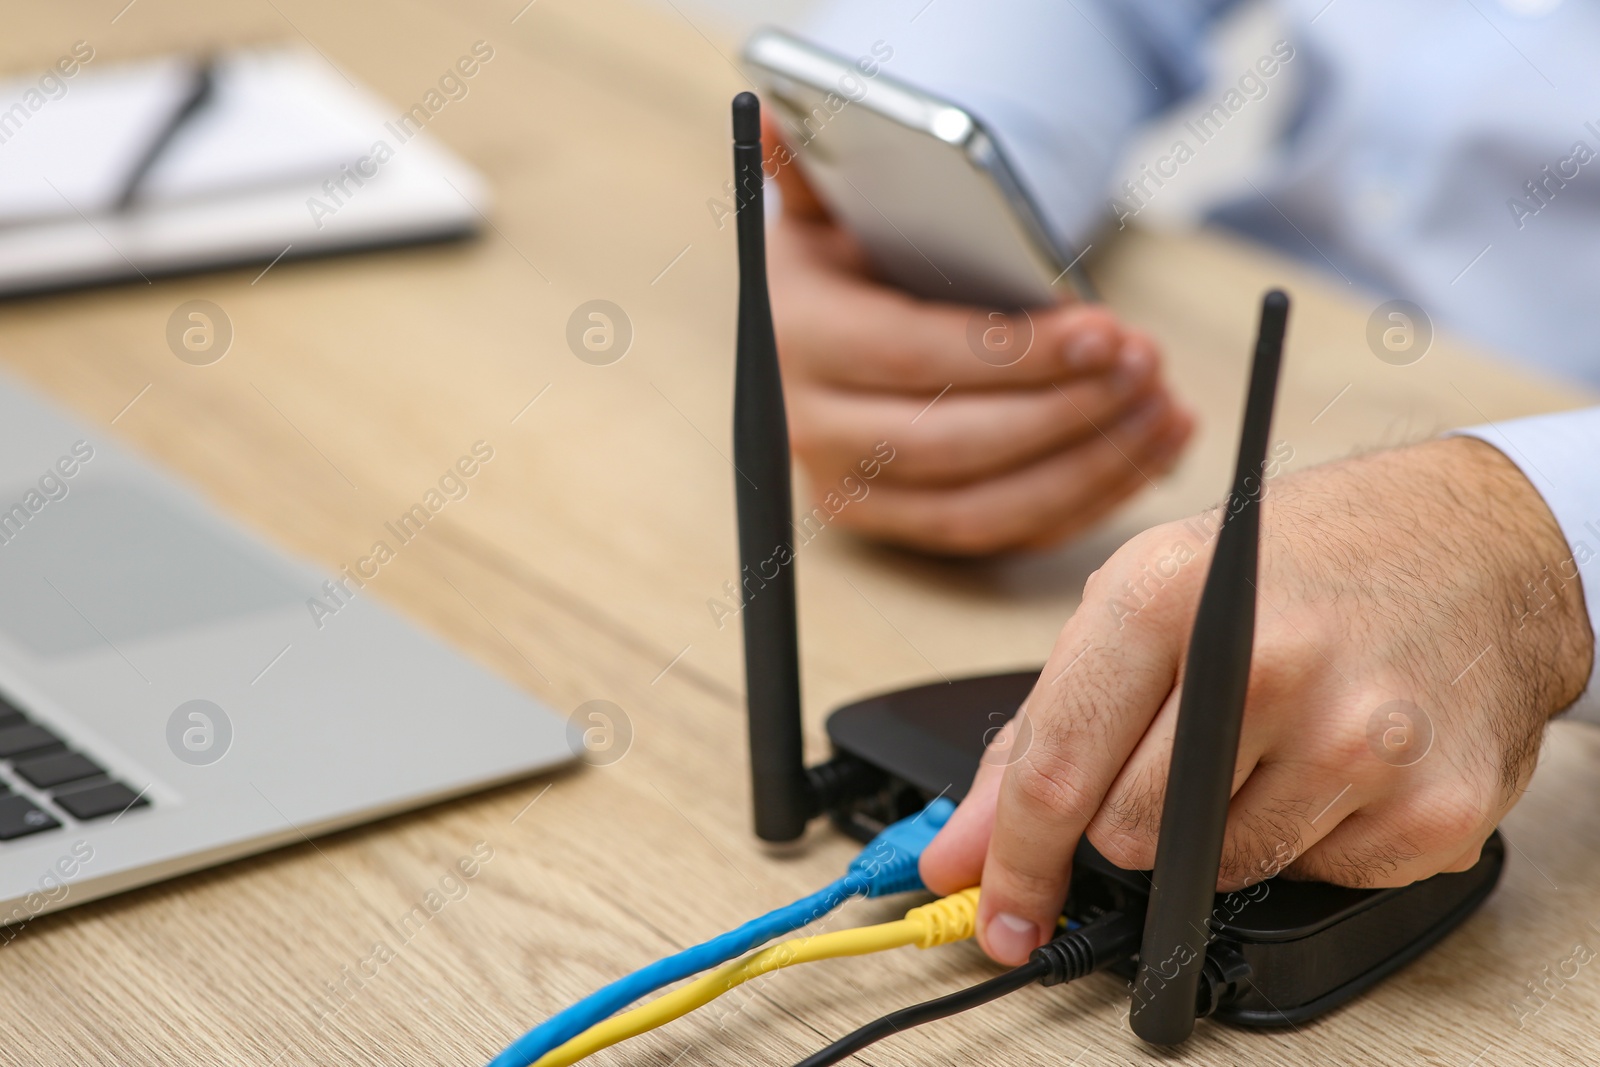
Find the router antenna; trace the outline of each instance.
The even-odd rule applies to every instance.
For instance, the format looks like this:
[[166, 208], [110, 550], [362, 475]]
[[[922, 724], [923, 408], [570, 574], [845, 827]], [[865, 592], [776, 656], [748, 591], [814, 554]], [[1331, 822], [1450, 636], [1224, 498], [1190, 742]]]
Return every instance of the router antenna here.
[[734, 177], [740, 285], [734, 406], [734, 455], [749, 738], [756, 836], [772, 843], [798, 839], [817, 806], [803, 760], [795, 581], [793, 567], [790, 455], [783, 394], [766, 277], [760, 105], [754, 93], [742, 92], [733, 99]]
[[1130, 1017], [1134, 1033], [1150, 1043], [1169, 1045], [1183, 1042], [1193, 1030], [1207, 943], [1248, 681], [1254, 632], [1260, 512], [1265, 460], [1289, 304], [1285, 293], [1272, 289], [1264, 298], [1234, 479], [1190, 638], [1148, 907]]

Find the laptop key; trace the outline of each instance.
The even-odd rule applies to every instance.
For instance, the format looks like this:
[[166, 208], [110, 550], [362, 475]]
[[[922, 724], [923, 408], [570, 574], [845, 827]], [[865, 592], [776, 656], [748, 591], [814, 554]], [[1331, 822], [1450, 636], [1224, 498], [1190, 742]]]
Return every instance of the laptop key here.
[[60, 739], [44, 727], [34, 724], [24, 724], [0, 728], [0, 759], [12, 759], [29, 753], [47, 749], [60, 744]]
[[104, 774], [104, 769], [87, 757], [77, 753], [65, 752], [46, 756], [30, 758], [16, 763], [13, 769], [27, 782], [39, 788], [50, 788]]
[[0, 796], [0, 841], [10, 840], [34, 833], [60, 827], [59, 821], [24, 797], [17, 795]]
[[134, 807], [143, 807], [149, 805], [149, 800], [118, 781], [53, 795], [52, 800], [79, 821], [85, 821], [117, 814]]

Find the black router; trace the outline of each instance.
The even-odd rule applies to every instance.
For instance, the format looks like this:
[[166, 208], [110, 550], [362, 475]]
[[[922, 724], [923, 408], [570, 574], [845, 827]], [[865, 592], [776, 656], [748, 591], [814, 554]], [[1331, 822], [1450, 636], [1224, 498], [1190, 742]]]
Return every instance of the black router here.
[[[1148, 1043], [1170, 1045], [1185, 1041], [1200, 1016], [1257, 1028], [1297, 1025], [1346, 1002], [1421, 954], [1471, 914], [1493, 889], [1504, 865], [1504, 843], [1496, 831], [1474, 867], [1396, 888], [1363, 890], [1273, 878], [1239, 893], [1214, 893], [1243, 710], [1253, 634], [1262, 473], [1288, 311], [1288, 297], [1276, 290], [1265, 296], [1234, 480], [1193, 628], [1154, 872], [1113, 867], [1084, 840], [1078, 846], [1065, 914], [1082, 922], [1112, 910], [1146, 917], [1140, 955], [1113, 970], [1132, 980], [1131, 1028]], [[734, 416], [734, 453], [741, 571], [762, 583], [746, 593], [743, 611], [748, 718], [756, 834], [773, 844], [798, 840], [812, 819], [826, 815], [844, 832], [863, 839], [939, 796], [965, 797], [994, 725], [1015, 713], [1038, 678], [1039, 670], [966, 678], [878, 695], [837, 709], [826, 722], [835, 755], [820, 766], [806, 767], [803, 757], [788, 435], [766, 277], [759, 105], [755, 95], [743, 92], [732, 101], [740, 289]]]

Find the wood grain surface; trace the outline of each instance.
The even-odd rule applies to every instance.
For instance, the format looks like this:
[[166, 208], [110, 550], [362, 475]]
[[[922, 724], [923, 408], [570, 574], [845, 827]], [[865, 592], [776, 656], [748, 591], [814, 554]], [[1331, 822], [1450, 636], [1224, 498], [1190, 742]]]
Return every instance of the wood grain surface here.
[[[496, 199], [482, 238], [466, 243], [137, 284], [0, 305], [0, 357], [8, 369], [169, 469], [282, 546], [332, 568], [350, 560], [476, 439], [497, 449], [464, 501], [448, 510], [370, 587], [380, 598], [564, 713], [594, 698], [623, 708], [633, 737], [626, 755], [42, 918], [0, 951], [0, 1063], [210, 1065], [477, 1064], [545, 1015], [613, 977], [832, 879], [854, 848], [820, 827], [798, 850], [769, 854], [748, 833], [738, 629], [711, 609], [735, 574], [729, 434], [734, 298], [733, 231], [713, 211], [729, 168], [727, 101], [742, 86], [732, 37], [699, 15], [611, 0], [376, 1], [92, 2], [14, 9], [0, 40], [0, 67], [24, 75], [87, 40], [99, 67], [137, 56], [250, 42], [299, 42], [403, 111], [479, 40], [495, 55], [428, 130], [488, 174]], [[1266, 285], [1286, 283], [1298, 298], [1275, 437], [1293, 445], [1296, 467], [1459, 425], [1570, 406], [1589, 398], [1442, 339], [1412, 367], [1382, 364], [1364, 340], [1375, 297], [1211, 234], [1178, 237], [1128, 233], [1099, 250], [1093, 269], [1114, 307], [1161, 338], [1179, 383], [1204, 416], [1201, 438], [1178, 472], [1080, 543], [1052, 554], [968, 564], [931, 561], [868, 546], [830, 527], [799, 553], [808, 740], [823, 755], [820, 720], [830, 706], [879, 688], [1041, 661], [1094, 565], [1138, 528], [1206, 506], [1225, 490], [1255, 304]], [[1588, 726], [1557, 724], [1530, 794], [1506, 824], [1512, 852], [1505, 882], [1481, 912], [1430, 955], [1355, 1004], [1301, 1030], [1262, 1034], [1203, 1024], [1178, 1061], [1203, 1065], [1593, 1063], [1600, 979], [1582, 967], [1535, 1002], [1527, 988], [1600, 936], [1600, 737]], [[599, 1064], [788, 1063], [878, 1013], [994, 973], [974, 946], [818, 965], [762, 982], [715, 1009], [598, 1057]], [[1128, 1032], [1120, 983], [1104, 975], [1063, 990], [1038, 990], [872, 1049], [869, 1063], [1126, 1064], [1157, 1062]], [[233, 350], [209, 368], [180, 363], [163, 340], [168, 315], [192, 297], [216, 301], [235, 326]], [[627, 357], [602, 368], [575, 359], [564, 338], [572, 310], [596, 297], [620, 304], [635, 329]], [[491, 856], [425, 925], [398, 925], [466, 857]], [[853, 905], [841, 922], [890, 917], [895, 904]]]

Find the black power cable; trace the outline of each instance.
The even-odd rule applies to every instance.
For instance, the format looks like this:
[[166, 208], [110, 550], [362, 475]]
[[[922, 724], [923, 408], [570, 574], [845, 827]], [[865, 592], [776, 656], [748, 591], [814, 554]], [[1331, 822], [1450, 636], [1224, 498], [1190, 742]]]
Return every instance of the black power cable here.
[[1048, 973], [1048, 964], [1031, 960], [1027, 964], [964, 990], [893, 1012], [865, 1025], [802, 1061], [797, 1067], [827, 1067], [837, 1064], [874, 1043], [909, 1028], [947, 1017], [992, 1001], [1033, 984]]
[[993, 1001], [1036, 983], [1048, 986], [1074, 980], [1127, 959], [1138, 950], [1143, 922], [1120, 913], [1108, 913], [1077, 929], [1064, 934], [1034, 951], [1027, 963], [972, 987], [890, 1013], [865, 1025], [800, 1062], [796, 1067], [831, 1067], [876, 1042], [910, 1028], [950, 1016]]

